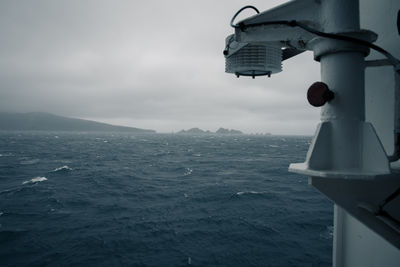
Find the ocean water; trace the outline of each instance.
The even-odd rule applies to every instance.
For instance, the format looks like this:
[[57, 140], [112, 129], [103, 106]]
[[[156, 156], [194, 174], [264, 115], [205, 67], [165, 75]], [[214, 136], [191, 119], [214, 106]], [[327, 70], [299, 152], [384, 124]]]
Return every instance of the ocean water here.
[[289, 266], [331, 266], [333, 204], [308, 184], [307, 177], [287, 172], [289, 162], [303, 162], [311, 137], [265, 136], [189, 136], [160, 134], [138, 135], [123, 133], [52, 133], [26, 132], [12, 133], [2, 132], [0, 136], [0, 266]]

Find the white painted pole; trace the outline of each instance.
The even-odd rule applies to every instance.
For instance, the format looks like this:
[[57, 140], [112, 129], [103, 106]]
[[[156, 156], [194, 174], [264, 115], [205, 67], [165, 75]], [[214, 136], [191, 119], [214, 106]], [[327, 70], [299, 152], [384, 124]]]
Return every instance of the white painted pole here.
[[[321, 56], [320, 60], [321, 64], [321, 78], [335, 94], [335, 98], [332, 102], [325, 104], [321, 111], [321, 121], [338, 121], [333, 126], [331, 140], [332, 144], [340, 144], [331, 148], [332, 155], [336, 160], [332, 163], [343, 168], [350, 168], [361, 165], [358, 149], [362, 149], [362, 147], [355, 147], [354, 144], [360, 137], [360, 133], [356, 132], [352, 124], [365, 120], [364, 64], [364, 56], [362, 52], [358, 51], [338, 51]], [[326, 32], [339, 33], [352, 31], [356, 31], [360, 29], [359, 9], [359, 0], [323, 0], [321, 4], [322, 10], [321, 14], [324, 30]], [[343, 266], [343, 256], [344, 251], [343, 244], [345, 237], [343, 221], [346, 212], [335, 204], [334, 226], [333, 259], [333, 267]], [[348, 153], [341, 152], [348, 150]]]
[[[357, 166], [361, 167], [363, 163], [359, 153], [362, 148], [357, 146], [362, 144], [356, 143], [360, 138], [360, 132], [356, 131], [354, 125], [360, 121], [365, 121], [365, 104], [364, 81], [364, 55], [362, 51], [335, 50], [329, 51], [320, 57], [321, 69], [321, 78], [335, 94], [334, 100], [324, 105], [321, 110], [321, 121], [335, 121], [332, 127], [331, 144], [336, 144], [330, 151], [333, 160], [331, 164], [333, 169], [351, 169]], [[360, 29], [359, 14], [359, 4], [358, 0], [322, 0], [321, 5], [322, 24], [324, 32], [336, 33], [340, 33], [352, 31], [357, 31]], [[340, 44], [340, 41], [330, 39], [323, 42], [320, 45]]]
[[[360, 51], [337, 51], [321, 56], [321, 78], [335, 94], [335, 99], [323, 107], [321, 111], [321, 118], [323, 121], [332, 120], [365, 120], [364, 77], [364, 54]], [[359, 9], [359, 4], [358, 0], [323, 0], [321, 4], [321, 19], [324, 32], [339, 33], [360, 30]], [[339, 42], [334, 40], [330, 40], [327, 42]]]
[[343, 227], [344, 225], [344, 220], [345, 212], [342, 208], [335, 204], [334, 205], [334, 222], [333, 243], [333, 253], [332, 266], [335, 267], [343, 267], [343, 254], [344, 248], [343, 250], [344, 235], [346, 234]]

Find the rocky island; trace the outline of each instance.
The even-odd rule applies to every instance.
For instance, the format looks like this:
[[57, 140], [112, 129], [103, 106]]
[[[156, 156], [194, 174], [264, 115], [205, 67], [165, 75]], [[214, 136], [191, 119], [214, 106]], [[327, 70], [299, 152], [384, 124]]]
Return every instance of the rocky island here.
[[212, 132], [208, 130], [206, 131], [203, 130], [198, 128], [193, 128], [186, 130], [182, 130], [177, 133], [178, 134], [191, 134], [195, 135], [202, 134], [209, 134], [228, 135], [242, 135], [243, 133], [241, 131], [232, 129], [219, 128], [216, 132]]

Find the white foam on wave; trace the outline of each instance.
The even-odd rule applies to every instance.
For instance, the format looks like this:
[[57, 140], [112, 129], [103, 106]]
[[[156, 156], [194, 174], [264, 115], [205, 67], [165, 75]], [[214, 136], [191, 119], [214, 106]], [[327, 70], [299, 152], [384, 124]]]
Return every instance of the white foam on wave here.
[[47, 180], [47, 178], [45, 177], [36, 177], [30, 180], [25, 181], [21, 184], [33, 183], [42, 182]]
[[66, 171], [70, 171], [73, 169], [69, 167], [70, 166], [65, 165], [61, 167], [59, 167], [53, 170], [53, 172]]
[[32, 165], [37, 163], [41, 160], [37, 159], [27, 159], [29, 160], [24, 160], [19, 163], [22, 165]]
[[240, 191], [242, 192], [237, 192], [236, 195], [241, 196], [239, 195], [254, 194], [263, 194], [263, 192], [251, 191]]
[[332, 226], [327, 226], [325, 230], [321, 233], [320, 232], [320, 237], [324, 238], [325, 239], [332, 239], [333, 237], [334, 227]]
[[186, 176], [190, 175], [193, 171], [194, 170], [190, 168], [186, 168], [186, 170], [184, 174], [184, 176]]

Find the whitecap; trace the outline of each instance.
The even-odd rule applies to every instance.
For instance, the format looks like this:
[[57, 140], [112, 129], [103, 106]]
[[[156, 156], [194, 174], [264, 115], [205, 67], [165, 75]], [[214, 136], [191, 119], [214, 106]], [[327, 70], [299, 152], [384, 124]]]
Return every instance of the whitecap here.
[[61, 167], [59, 167], [57, 168], [52, 171], [53, 172], [66, 171], [70, 171], [73, 169], [69, 167], [70, 166], [65, 165]]
[[182, 175], [186, 176], [190, 175], [193, 171], [194, 170], [190, 168], [186, 168], [186, 170], [184, 174]]
[[332, 239], [333, 237], [334, 228], [331, 224], [331, 226], [327, 226], [325, 230], [321, 233], [320, 232], [320, 237], [324, 239]]
[[28, 160], [24, 160], [19, 163], [22, 165], [30, 165], [38, 163], [40, 160], [38, 159], [32, 159]]
[[263, 192], [251, 191], [240, 191], [242, 192], [237, 192], [236, 195], [240, 196], [240, 195], [255, 194], [263, 194]]
[[38, 177], [40, 176], [36, 177], [30, 180], [26, 181], [25, 181], [21, 184], [33, 183], [45, 181], [48, 179], [45, 177]]
[[269, 145], [269, 147], [276, 148], [280, 147], [277, 145]]
[[0, 216], [1, 216], [5, 213], [2, 212], [0, 212]]

